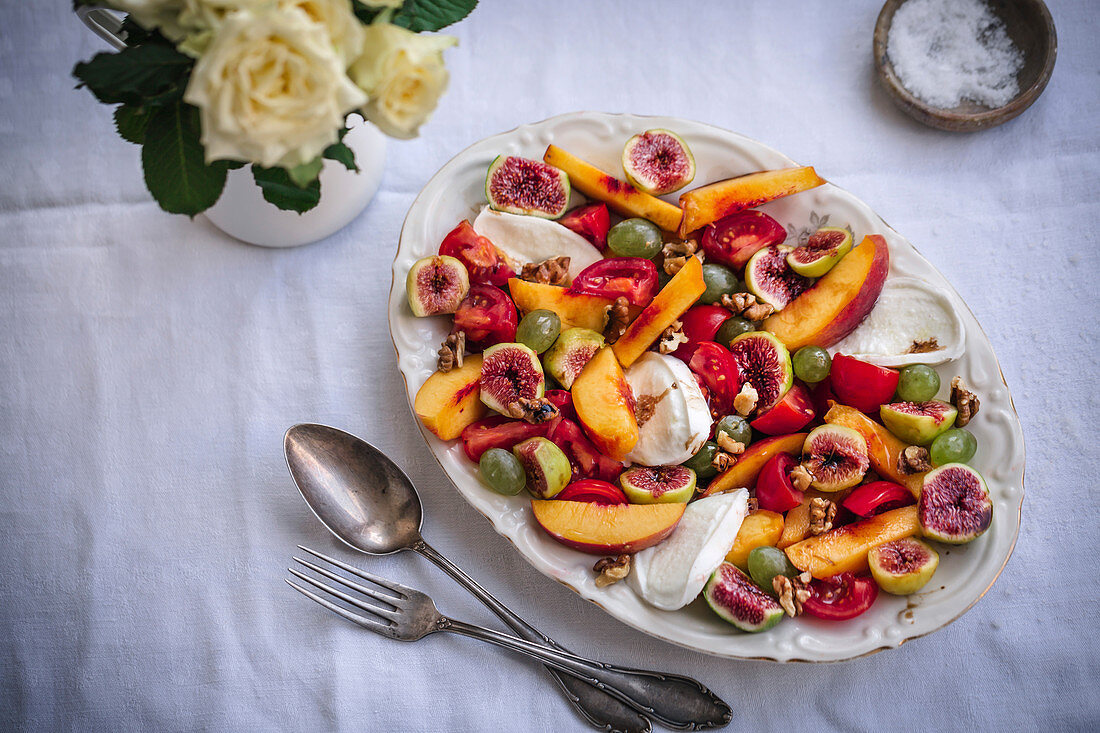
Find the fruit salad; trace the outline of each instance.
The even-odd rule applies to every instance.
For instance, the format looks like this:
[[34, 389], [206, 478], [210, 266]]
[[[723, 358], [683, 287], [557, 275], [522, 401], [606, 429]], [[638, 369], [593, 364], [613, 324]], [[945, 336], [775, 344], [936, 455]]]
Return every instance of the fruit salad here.
[[697, 165], [686, 141], [673, 131], [654, 128], [623, 141], [621, 179], [552, 144], [540, 160], [502, 154], [487, 167], [484, 205], [472, 221], [458, 221], [433, 254], [416, 262], [406, 275], [407, 302], [414, 316], [447, 318], [452, 325], [438, 352], [438, 370], [417, 390], [413, 409], [425, 427], [443, 441], [459, 441], [487, 490], [508, 496], [529, 495], [530, 520], [556, 542], [600, 558], [592, 568], [599, 589], [621, 582], [656, 609], [675, 611], [701, 598], [719, 617], [743, 632], [759, 632], [801, 614], [841, 622], [864, 613], [882, 592], [901, 596], [918, 592], [934, 576], [941, 546], [971, 542], [990, 528], [993, 505], [984, 479], [970, 464], [979, 446], [966, 425], [978, 414], [979, 400], [949, 368], [965, 342], [952, 297], [915, 278], [891, 277], [888, 240], [815, 211], [807, 222], [779, 222], [758, 206], [826, 184], [811, 166], [761, 171], [688, 189], [673, 204], [668, 196], [693, 184]]

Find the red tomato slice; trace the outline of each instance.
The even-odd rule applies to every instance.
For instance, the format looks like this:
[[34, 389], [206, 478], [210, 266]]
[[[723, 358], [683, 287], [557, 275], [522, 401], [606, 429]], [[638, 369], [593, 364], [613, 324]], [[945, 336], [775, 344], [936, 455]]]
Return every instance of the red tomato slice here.
[[844, 508], [861, 517], [866, 518], [894, 509], [915, 504], [916, 500], [910, 491], [898, 484], [888, 481], [875, 481], [858, 487], [841, 503]]
[[609, 482], [616, 482], [623, 469], [623, 465], [600, 452], [584, 433], [578, 424], [569, 419], [563, 418], [551, 427], [546, 437], [557, 445], [567, 456], [572, 466], [574, 478], [594, 478]]
[[493, 285], [485, 284], [476, 284], [471, 286], [469, 293], [459, 306], [455, 314], [452, 332], [465, 331], [467, 342], [477, 347], [484, 348], [497, 343], [514, 341], [518, 320], [518, 314], [515, 306], [508, 294]]
[[742, 268], [753, 254], [763, 248], [781, 243], [786, 239], [787, 232], [776, 220], [762, 212], [754, 210], [746, 210], [728, 216], [710, 225], [705, 229], [701, 241], [701, 246], [709, 262], [723, 264], [736, 269]]
[[701, 342], [696, 345], [688, 363], [689, 368], [702, 379], [710, 393], [710, 405], [713, 411], [724, 414], [732, 409], [734, 399], [741, 388], [738, 368], [729, 351], [713, 341]]
[[848, 572], [826, 578], [813, 580], [809, 585], [810, 597], [802, 603], [804, 612], [815, 617], [828, 620], [845, 620], [853, 618], [865, 612], [874, 603], [880, 589], [872, 578], [863, 576], [858, 577]]
[[841, 403], [855, 408], [863, 412], [877, 415], [880, 405], [890, 401], [896, 390], [900, 374], [897, 370], [871, 364], [843, 354], [836, 354], [833, 358], [829, 377], [831, 388]]
[[457, 258], [467, 267], [470, 283], [488, 283], [498, 287], [504, 287], [508, 279], [516, 275], [490, 240], [477, 234], [469, 222], [463, 219], [444, 239], [439, 248], [439, 254]]
[[558, 222], [586, 239], [602, 252], [606, 249], [606, 240], [608, 231], [610, 227], [610, 219], [607, 206], [602, 203], [592, 203], [574, 209], [566, 213]]
[[658, 279], [656, 267], [652, 261], [641, 258], [617, 257], [600, 260], [586, 268], [573, 280], [570, 289], [573, 293], [592, 295], [613, 299], [624, 296], [632, 305], [644, 307], [652, 301], [658, 290]]
[[621, 488], [603, 480], [595, 479], [581, 479], [570, 484], [553, 498], [558, 500], [587, 502], [602, 505], [623, 505], [628, 503], [627, 498]]
[[689, 341], [714, 341], [716, 333], [723, 323], [731, 317], [730, 311], [721, 306], [700, 304], [692, 307], [681, 317], [682, 331]]
[[475, 422], [464, 429], [461, 435], [464, 450], [469, 459], [475, 463], [479, 462], [483, 453], [491, 448], [498, 448], [509, 450], [515, 445], [529, 438], [540, 436], [545, 437], [550, 427], [549, 423], [533, 424], [497, 415]]

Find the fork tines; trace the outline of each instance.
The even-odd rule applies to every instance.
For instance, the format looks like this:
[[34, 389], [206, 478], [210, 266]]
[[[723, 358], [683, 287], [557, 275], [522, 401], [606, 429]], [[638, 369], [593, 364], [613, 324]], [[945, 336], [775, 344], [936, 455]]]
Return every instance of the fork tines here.
[[289, 572], [297, 578], [333, 597], [384, 621], [359, 614], [313, 592], [289, 579], [285, 581], [299, 592], [340, 616], [368, 629], [393, 638], [397, 638], [397, 629], [394, 622], [401, 618], [400, 610], [412, 589], [400, 584], [366, 572], [306, 547], [299, 545], [300, 549], [334, 566], [392, 592], [393, 596], [365, 586], [301, 558], [294, 556], [294, 560], [315, 573], [362, 595], [385, 604], [388, 608], [369, 603], [333, 587], [294, 568], [288, 568]]

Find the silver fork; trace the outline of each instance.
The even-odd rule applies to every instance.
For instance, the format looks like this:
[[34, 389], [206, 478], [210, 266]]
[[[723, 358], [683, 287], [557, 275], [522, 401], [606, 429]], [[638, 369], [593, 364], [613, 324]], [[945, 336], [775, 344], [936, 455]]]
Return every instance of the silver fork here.
[[[294, 556], [295, 561], [317, 574], [381, 604], [371, 603], [336, 588], [293, 568], [288, 569], [293, 576], [325, 593], [369, 615], [360, 614], [334, 602], [289, 579], [285, 581], [299, 592], [353, 623], [386, 637], [403, 641], [416, 641], [430, 634], [445, 631], [475, 638], [530, 656], [562, 672], [578, 678], [602, 690], [638, 711], [652, 717], [668, 727], [684, 730], [724, 727], [732, 719], [732, 711], [724, 702], [696, 680], [683, 676], [621, 667], [591, 660], [486, 628], [449, 618], [440, 613], [429, 596], [405, 585], [366, 572], [299, 544], [299, 549], [389, 592], [382, 592], [358, 583], [306, 560]], [[658, 710], [646, 696], [648, 680], [664, 680], [666, 694], [662, 696]], [[705, 709], [700, 706], [700, 695], [711, 702]], [[675, 687], [680, 687], [683, 692], [677, 696]]]

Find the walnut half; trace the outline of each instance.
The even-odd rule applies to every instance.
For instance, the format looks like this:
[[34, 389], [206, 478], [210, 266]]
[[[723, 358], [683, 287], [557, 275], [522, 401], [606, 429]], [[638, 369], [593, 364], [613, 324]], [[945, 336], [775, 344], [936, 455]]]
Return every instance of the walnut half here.
[[663, 355], [671, 353], [677, 350], [680, 344], [687, 343], [689, 339], [682, 331], [682, 323], [677, 320], [664, 330], [658, 340], [658, 352]]
[[918, 473], [931, 470], [930, 455], [928, 449], [921, 446], [909, 446], [899, 455], [898, 464], [898, 471], [904, 474], [909, 474]]
[[617, 297], [611, 306], [607, 306], [608, 312], [608, 318], [604, 333], [606, 343], [613, 344], [620, 338], [625, 331], [630, 322], [629, 309], [629, 301], [624, 296]]
[[794, 487], [799, 491], [806, 491], [810, 486], [813, 480], [813, 475], [804, 465], [800, 464], [791, 471], [789, 476]]
[[438, 351], [437, 366], [440, 372], [447, 373], [453, 369], [462, 367], [465, 348], [465, 333], [461, 330], [447, 336]]
[[746, 416], [754, 410], [757, 404], [759, 397], [757, 390], [751, 384], [746, 382], [734, 399], [734, 407], [738, 414], [742, 416]]
[[968, 390], [961, 377], [957, 376], [952, 379], [950, 401], [959, 411], [955, 421], [955, 426], [964, 427], [978, 412], [980, 405], [980, 401], [974, 393]]
[[551, 257], [539, 263], [528, 263], [523, 266], [520, 276], [522, 280], [545, 284], [561, 286], [565, 285], [569, 278], [568, 268], [571, 260], [568, 256]]
[[827, 498], [816, 497], [810, 500], [809, 509], [809, 527], [811, 534], [816, 536], [824, 533], [832, 529], [837, 509], [836, 504]]
[[511, 417], [524, 420], [532, 424], [537, 424], [549, 421], [559, 416], [560, 412], [556, 405], [544, 397], [532, 399], [522, 398], [509, 405], [507, 414]]
[[598, 588], [606, 587], [626, 578], [629, 574], [631, 567], [631, 556], [627, 554], [622, 554], [615, 557], [606, 557], [597, 561], [592, 570], [598, 574], [595, 583]]
[[805, 572], [793, 579], [781, 574], [774, 576], [772, 581], [773, 589], [779, 598], [779, 603], [789, 617], [799, 616], [803, 610], [803, 604], [810, 596], [808, 586], [812, 579], [811, 573]]
[[774, 307], [768, 304], [759, 302], [756, 296], [750, 293], [727, 294], [722, 295], [720, 304], [735, 314], [754, 322], [758, 322], [763, 320], [774, 313]]

